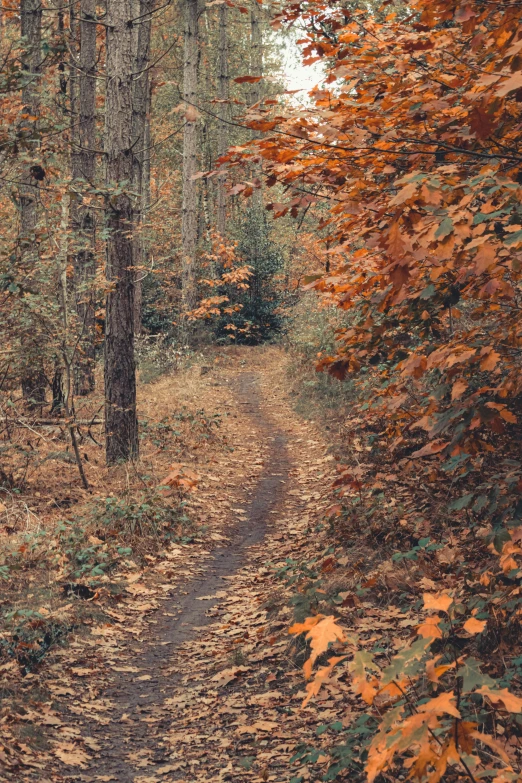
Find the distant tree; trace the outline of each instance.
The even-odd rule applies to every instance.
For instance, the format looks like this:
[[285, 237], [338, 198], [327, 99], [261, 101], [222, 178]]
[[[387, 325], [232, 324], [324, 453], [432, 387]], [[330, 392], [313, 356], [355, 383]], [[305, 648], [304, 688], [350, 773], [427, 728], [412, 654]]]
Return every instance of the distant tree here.
[[[228, 59], [229, 55], [228, 44], [228, 7], [226, 3], [222, 3], [219, 7], [218, 52], [217, 72], [219, 108], [220, 121], [218, 127], [217, 152], [219, 157], [227, 151], [229, 144], [229, 127], [226, 121], [229, 115], [229, 109], [228, 105], [229, 93]], [[217, 190], [217, 212], [216, 227], [219, 234], [224, 237], [226, 233], [226, 217], [227, 209], [226, 186], [226, 176], [223, 172], [218, 175]]]
[[136, 271], [135, 286], [134, 325], [135, 333], [139, 334], [141, 330], [142, 308], [142, 290], [141, 279], [143, 274], [142, 270], [145, 260], [145, 245], [142, 229], [143, 218], [147, 209], [150, 191], [150, 104], [151, 94], [150, 61], [152, 21], [156, 0], [133, 0], [134, 31], [133, 42], [134, 53], [133, 58], [132, 106], [133, 112], [132, 122], [133, 162], [133, 192], [137, 194], [136, 215], [136, 231], [134, 245], [134, 263]]
[[193, 309], [196, 303], [197, 237], [197, 185], [194, 178], [198, 169], [198, 141], [197, 112], [195, 108], [198, 84], [198, 0], [184, 0], [184, 53], [183, 76], [183, 98], [186, 104], [183, 144], [182, 207], [182, 308], [184, 313]]
[[[79, 67], [71, 74], [72, 114], [73, 129], [72, 178], [76, 186], [87, 190], [94, 188], [96, 173], [96, 74], [97, 63], [96, 40], [96, 0], [81, 0], [79, 26], [80, 38]], [[95, 384], [95, 291], [94, 287], [95, 269], [95, 213], [91, 207], [72, 201], [72, 221], [78, 244], [74, 259], [74, 267], [76, 306], [81, 336], [75, 369], [75, 392], [82, 396], [94, 390]]]
[[[20, 13], [22, 44], [22, 63], [23, 79], [22, 98], [24, 113], [23, 127], [20, 134], [25, 148], [26, 158], [22, 171], [18, 197], [20, 213], [19, 247], [22, 274], [30, 280], [39, 261], [37, 230], [39, 217], [40, 185], [45, 177], [45, 170], [34, 160], [34, 153], [39, 144], [38, 118], [40, 110], [39, 97], [42, 62], [42, 9], [41, 0], [21, 0]], [[33, 309], [30, 305], [26, 313], [27, 323], [20, 325], [25, 334], [23, 341], [24, 354], [23, 358], [22, 387], [25, 399], [32, 405], [45, 404], [47, 382], [43, 364], [41, 340]]]
[[233, 337], [236, 342], [253, 345], [268, 340], [279, 332], [283, 325], [283, 319], [280, 313], [283, 295], [277, 284], [277, 277], [283, 272], [284, 258], [278, 245], [273, 241], [265, 216], [253, 205], [245, 212], [243, 220], [238, 229], [238, 242], [237, 253], [250, 268], [252, 274], [248, 281], [248, 288], [242, 290], [232, 286], [224, 286], [216, 292], [229, 298], [230, 307], [240, 306], [235, 312], [218, 319], [216, 326], [216, 335], [220, 339]]

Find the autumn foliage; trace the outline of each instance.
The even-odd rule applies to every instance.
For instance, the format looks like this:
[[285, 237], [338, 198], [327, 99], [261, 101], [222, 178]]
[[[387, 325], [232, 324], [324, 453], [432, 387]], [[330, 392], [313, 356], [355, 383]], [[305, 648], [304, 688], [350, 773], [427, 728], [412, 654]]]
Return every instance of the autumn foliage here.
[[[389, 467], [397, 464], [433, 497], [430, 520], [401, 519], [389, 505], [394, 524], [415, 530], [416, 550], [429, 568], [430, 548], [467, 546], [473, 550], [464, 563], [451, 565], [454, 590], [424, 597], [428, 615], [416, 630], [420, 636], [382, 667], [331, 617], [314, 616], [292, 627], [291, 633], [304, 633], [312, 651], [304, 672], [311, 679], [315, 661], [333, 645], [335, 655], [316, 670], [308, 686], [307, 704], [338, 667], [347, 667], [357, 692], [381, 723], [367, 751], [366, 772], [370, 781], [395, 769], [400, 757], [405, 776], [420, 781], [493, 778], [496, 782], [520, 779], [508, 739], [494, 736], [497, 716], [522, 712], [522, 700], [481, 672], [479, 663], [468, 655], [476, 637], [496, 623], [500, 647], [516, 654], [501, 634], [519, 629], [520, 525], [522, 519], [519, 429], [521, 384], [522, 174], [520, 107], [522, 100], [522, 6], [517, 2], [493, 3], [476, 0], [414, 0], [406, 6], [387, 0], [380, 9], [324, 2], [290, 3], [275, 23], [307, 30], [301, 41], [305, 63], [322, 62], [326, 73], [325, 83], [311, 93], [311, 106], [276, 116], [269, 107], [250, 116], [251, 126], [266, 135], [228, 157], [229, 166], [254, 152], [262, 159], [267, 182], [279, 196], [268, 206], [275, 216], [298, 216], [315, 209], [324, 250], [315, 272], [307, 277], [305, 287], [316, 291], [323, 303], [344, 311], [334, 353], [318, 357], [318, 369], [355, 385], [359, 402], [352, 411], [358, 436], [369, 434]], [[331, 514], [339, 520], [348, 514], [356, 525], [358, 511], [350, 506], [381, 491], [393, 476], [341, 465], [336, 488], [341, 501]], [[382, 531], [381, 542], [395, 536], [393, 529]], [[516, 720], [507, 734], [518, 735]]]
[[505, 434], [517, 422], [520, 336], [519, 295], [522, 229], [520, 213], [519, 92], [522, 87], [518, 5], [416, 1], [407, 17], [391, 11], [385, 18], [360, 9], [351, 11], [317, 3], [289, 6], [285, 21], [306, 20], [310, 33], [303, 42], [307, 63], [320, 59], [327, 63], [329, 89], [315, 90], [312, 109], [263, 123], [278, 132], [256, 143], [267, 172], [269, 186], [282, 182], [293, 198], [285, 204], [268, 205], [279, 215], [325, 199], [330, 207], [319, 228], [326, 233], [325, 270], [308, 280], [308, 285], [347, 312], [346, 327], [338, 332], [337, 355], [321, 357], [320, 367], [341, 378], [370, 369], [381, 388], [372, 408], [386, 416], [387, 432], [397, 448], [409, 432], [421, 429], [427, 434], [425, 450], [418, 457], [439, 453], [465, 461], [492, 449], [491, 437]]

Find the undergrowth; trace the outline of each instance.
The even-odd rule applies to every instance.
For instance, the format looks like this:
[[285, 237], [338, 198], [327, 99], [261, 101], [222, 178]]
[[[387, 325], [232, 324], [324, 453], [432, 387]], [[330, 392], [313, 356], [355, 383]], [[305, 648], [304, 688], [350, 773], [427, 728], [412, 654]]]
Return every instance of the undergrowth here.
[[[67, 643], [72, 631], [79, 632], [103, 617], [104, 605], [120, 594], [128, 574], [144, 568], [174, 543], [189, 544], [206, 532], [194, 522], [187, 510], [187, 496], [192, 484], [176, 461], [192, 460], [200, 450], [221, 446], [220, 434], [221, 415], [178, 404], [172, 412], [160, 417], [144, 417], [140, 424], [143, 454], [152, 454], [129, 471], [119, 468], [107, 476], [97, 493], [90, 494], [64, 489], [52, 500], [52, 514], [39, 515], [50, 506], [37, 505], [41, 492], [25, 485], [28, 478], [35, 485], [42, 463], [49, 469], [49, 459], [57, 460], [58, 449], [54, 444], [61, 440], [60, 422], [40, 438], [35, 430], [33, 441], [25, 444], [24, 458], [12, 468], [11, 479], [0, 487], [0, 522], [3, 528], [3, 544], [0, 556], [0, 582], [2, 589], [2, 605], [0, 615], [0, 665], [15, 664], [24, 676], [41, 668], [52, 649]], [[93, 435], [86, 449], [88, 424], [79, 429], [84, 458], [94, 461], [98, 446]], [[18, 448], [24, 431], [13, 426], [4, 432], [6, 446]], [[167, 471], [171, 470], [165, 488], [160, 485]]]
[[341, 325], [342, 317], [336, 309], [318, 306], [316, 294], [309, 294], [302, 297], [292, 309], [288, 319], [288, 330], [286, 336], [286, 347], [290, 356], [288, 370], [291, 392], [294, 398], [294, 407], [299, 414], [308, 419], [317, 420], [330, 419], [330, 427], [334, 418], [338, 421], [347, 410], [354, 393], [353, 386], [348, 382], [342, 385], [328, 374], [315, 372], [315, 363], [320, 355], [332, 352], [335, 346], [335, 330]]
[[178, 496], [166, 498], [158, 489], [146, 489], [123, 498], [112, 496], [96, 498], [85, 506], [80, 513], [57, 521], [54, 528], [28, 533], [13, 546], [4, 548], [0, 570], [3, 580], [4, 608], [0, 620], [0, 660], [15, 660], [23, 673], [34, 671], [56, 645], [66, 643], [70, 631], [101, 611], [91, 600], [119, 591], [125, 570], [143, 566], [150, 554], [157, 554], [171, 542], [189, 543], [199, 532], [186, 514], [184, 498]]
[[319, 532], [324, 551], [299, 555], [280, 570], [295, 621], [292, 631], [307, 642], [293, 645], [294, 662], [304, 668], [309, 703], [324, 689], [335, 699], [336, 682], [350, 683], [353, 694], [342, 723], [317, 725], [317, 735], [329, 737], [327, 752], [324, 744], [301, 746], [292, 761], [311, 765], [327, 755], [328, 763], [322, 778], [327, 781], [347, 775], [351, 781], [408, 779], [440, 781], [493, 779], [499, 783], [519, 780], [522, 774], [520, 738], [522, 727], [521, 569], [522, 547], [521, 505], [522, 467], [513, 445], [498, 432], [486, 436], [492, 448], [478, 457], [417, 458], [423, 435], [415, 428], [405, 429], [390, 448], [390, 424], [373, 407], [374, 400], [387, 394], [378, 367], [360, 373], [358, 378], [343, 382], [312, 375], [314, 362], [323, 351], [330, 352], [335, 324], [322, 315], [302, 320], [298, 311], [288, 342], [293, 359], [293, 380], [297, 408], [324, 429], [337, 431], [330, 443], [338, 462], [338, 477], [332, 489], [336, 496]]

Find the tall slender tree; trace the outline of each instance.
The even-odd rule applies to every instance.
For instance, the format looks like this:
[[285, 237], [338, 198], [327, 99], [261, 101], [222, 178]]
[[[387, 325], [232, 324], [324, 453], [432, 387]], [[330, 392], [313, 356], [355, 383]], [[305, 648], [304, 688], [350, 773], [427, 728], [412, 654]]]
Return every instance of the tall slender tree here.
[[134, 311], [135, 335], [141, 331], [142, 301], [142, 287], [141, 282], [142, 270], [145, 260], [145, 246], [142, 223], [148, 207], [147, 203], [150, 190], [150, 149], [150, 142], [150, 106], [151, 94], [150, 61], [152, 17], [157, 0], [134, 0], [134, 23], [135, 33], [133, 37], [134, 53], [133, 93], [132, 100], [133, 111], [132, 134], [134, 155], [133, 160], [133, 190], [137, 197], [135, 247], [134, 245], [136, 275], [135, 284], [135, 304]]
[[[229, 98], [228, 51], [228, 5], [224, 1], [219, 7], [218, 44], [218, 59], [217, 66], [219, 107], [220, 121], [218, 127], [217, 150], [219, 157], [225, 153], [229, 145], [229, 127], [226, 121], [229, 114], [228, 102]], [[217, 216], [216, 225], [218, 233], [224, 237], [226, 233], [226, 215], [227, 209], [226, 186], [226, 176], [224, 172], [219, 173], [217, 183]]]
[[[96, 0], [80, 0], [80, 50], [78, 71], [72, 75], [71, 83], [73, 130], [72, 178], [75, 183], [83, 183], [88, 188], [94, 188], [96, 173], [96, 73], [97, 62], [96, 39]], [[96, 221], [94, 212], [88, 205], [78, 205], [73, 201], [73, 225], [79, 244], [74, 261], [76, 306], [81, 334], [78, 358], [75, 369], [75, 392], [81, 396], [93, 391], [95, 384], [95, 293], [94, 289], [95, 269], [95, 257], [94, 250]]]
[[182, 203], [182, 306], [184, 313], [194, 308], [196, 303], [197, 235], [198, 231], [197, 210], [197, 186], [194, 178], [197, 172], [197, 147], [198, 139], [197, 112], [195, 108], [198, 82], [198, 0], [184, 0], [184, 56], [183, 79], [183, 97], [186, 103], [186, 120], [184, 128], [183, 149]]
[[[263, 73], [263, 41], [261, 9], [257, 0], [251, 0], [250, 21], [251, 28], [250, 47], [250, 72], [253, 77], [262, 77]], [[250, 95], [250, 101], [251, 105], [257, 105], [260, 101], [262, 96], [260, 80], [252, 83]], [[262, 188], [258, 188], [253, 192], [252, 202], [252, 206], [255, 211], [260, 213], [263, 206]], [[254, 166], [253, 174], [259, 178], [260, 171], [259, 166]], [[253, 136], [255, 139], [259, 136], [258, 132], [254, 131]]]
[[[261, 77], [263, 74], [263, 42], [261, 22], [261, 10], [257, 0], [251, 0], [250, 13], [250, 26], [251, 30], [250, 43], [250, 75], [256, 77]], [[252, 82], [251, 88], [250, 101], [252, 105], [258, 103], [261, 98], [261, 92], [260, 81]]]
[[136, 408], [136, 377], [134, 351], [134, 245], [132, 233], [134, 226], [134, 208], [130, 192], [133, 177], [132, 102], [133, 56], [132, 37], [132, 0], [107, 0], [107, 72], [105, 137], [107, 198], [107, 277], [111, 286], [106, 301], [105, 366], [105, 396], [106, 456], [108, 464], [136, 457], [138, 453], [138, 428]]
[[[21, 0], [20, 9], [21, 33], [23, 41], [22, 60], [22, 67], [24, 74], [22, 97], [24, 108], [24, 125], [20, 134], [24, 141], [26, 162], [23, 167], [19, 192], [20, 226], [19, 241], [21, 265], [25, 276], [30, 279], [38, 263], [38, 246], [37, 231], [40, 197], [39, 186], [44, 176], [43, 168], [35, 162], [35, 151], [39, 145], [38, 123], [40, 78], [42, 62], [42, 7], [41, 0]], [[27, 315], [28, 321], [22, 328], [24, 332], [24, 364], [22, 374], [22, 386], [24, 397], [32, 404], [41, 404], [45, 402], [47, 382], [44, 371], [41, 347], [30, 306]]]

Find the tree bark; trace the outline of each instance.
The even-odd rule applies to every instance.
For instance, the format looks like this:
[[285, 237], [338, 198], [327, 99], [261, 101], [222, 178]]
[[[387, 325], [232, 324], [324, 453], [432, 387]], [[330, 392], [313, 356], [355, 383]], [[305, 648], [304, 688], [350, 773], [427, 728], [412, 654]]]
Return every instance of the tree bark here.
[[[251, 0], [250, 22], [251, 30], [250, 53], [250, 76], [261, 77], [263, 74], [263, 45], [261, 23], [261, 12], [257, 0]], [[251, 86], [250, 101], [251, 105], [258, 103], [261, 97], [261, 89], [260, 82], [254, 82]]]
[[[251, 30], [250, 63], [250, 72], [252, 76], [261, 77], [263, 74], [263, 43], [261, 21], [261, 10], [257, 0], [251, 0], [251, 11], [250, 16]], [[259, 103], [262, 97], [261, 82], [252, 83], [250, 98], [251, 106]], [[254, 210], [261, 212], [263, 205], [263, 196], [261, 187], [257, 187], [254, 191], [252, 198], [252, 206]], [[253, 166], [253, 173], [254, 179], [260, 179], [260, 164]], [[260, 137], [259, 132], [253, 131], [253, 139]]]
[[[229, 145], [229, 127], [225, 121], [230, 113], [228, 104], [229, 96], [228, 51], [228, 32], [227, 28], [228, 16], [228, 5], [224, 2], [219, 8], [218, 51], [218, 91], [220, 121], [218, 127], [217, 151], [219, 156], [224, 155]], [[226, 176], [224, 172], [220, 172], [217, 181], [217, 232], [222, 237], [226, 236], [226, 217], [227, 209], [226, 186]]]
[[107, 189], [113, 193], [107, 197], [107, 278], [111, 285], [106, 302], [105, 355], [105, 397], [106, 457], [108, 465], [134, 458], [138, 455], [138, 428], [136, 408], [136, 379], [134, 351], [134, 268], [133, 249], [134, 208], [131, 197], [127, 190], [132, 182], [133, 171], [132, 124], [132, 0], [107, 0], [107, 76], [105, 140]]
[[196, 306], [197, 232], [197, 186], [194, 177], [197, 172], [197, 113], [193, 106], [196, 102], [198, 69], [198, 0], [185, 0], [184, 41], [184, 70], [183, 97], [186, 102], [186, 123], [184, 129], [183, 148], [182, 200], [182, 317]]
[[134, 58], [133, 97], [133, 113], [132, 136], [134, 153], [133, 178], [133, 191], [138, 194], [136, 221], [137, 230], [135, 236], [135, 297], [134, 320], [135, 334], [139, 334], [141, 330], [142, 306], [142, 289], [141, 280], [146, 259], [145, 241], [143, 234], [143, 221], [147, 206], [147, 194], [150, 190], [150, 185], [146, 181], [147, 175], [150, 181], [150, 152], [147, 148], [149, 135], [151, 87], [149, 66], [150, 62], [152, 16], [157, 0], [134, 0], [134, 16], [137, 20], [133, 43], [135, 47]]
[[[71, 79], [73, 131], [72, 177], [77, 186], [83, 186], [88, 189], [94, 187], [96, 174], [96, 63], [96, 25], [92, 23], [96, 16], [96, 0], [80, 0], [80, 41], [79, 76]], [[87, 206], [73, 204], [72, 221], [79, 246], [74, 259], [74, 285], [79, 326], [81, 336], [74, 371], [74, 389], [76, 394], [83, 396], [93, 391], [95, 387], [95, 256], [94, 249], [96, 225], [94, 211]], [[79, 87], [74, 86], [79, 81]]]
[[[39, 147], [37, 116], [39, 112], [39, 96], [41, 65], [41, 36], [42, 14], [41, 0], [20, 0], [21, 33], [23, 40], [22, 69], [24, 73], [24, 83], [22, 91], [22, 100], [27, 117], [21, 130], [25, 140], [28, 162], [24, 164], [19, 191], [20, 223], [19, 243], [22, 269], [29, 274], [37, 263], [39, 258], [37, 232], [40, 199], [39, 184], [44, 175], [43, 169], [35, 163], [34, 151]], [[32, 407], [45, 404], [47, 381], [43, 368], [42, 345], [38, 337], [37, 325], [28, 313], [28, 323], [24, 325], [22, 383], [23, 396]]]

